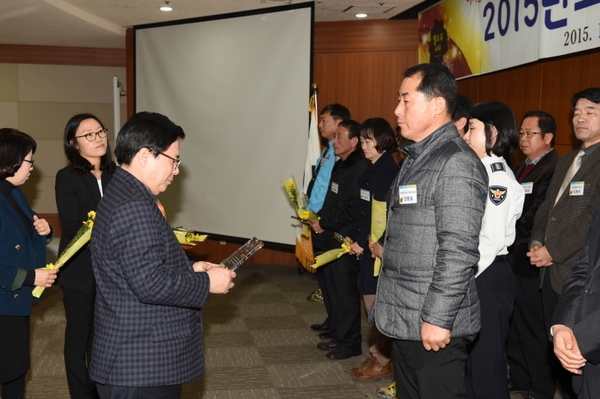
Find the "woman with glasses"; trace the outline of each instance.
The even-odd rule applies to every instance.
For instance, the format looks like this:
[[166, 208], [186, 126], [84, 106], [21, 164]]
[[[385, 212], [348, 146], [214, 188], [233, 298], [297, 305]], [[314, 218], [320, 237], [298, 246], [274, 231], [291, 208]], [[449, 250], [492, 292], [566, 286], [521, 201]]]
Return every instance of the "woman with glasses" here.
[[504, 351], [509, 330], [509, 321], [512, 314], [516, 292], [514, 277], [511, 267], [507, 260], [508, 248], [513, 244], [516, 234], [515, 224], [522, 212], [525, 196], [523, 187], [517, 182], [513, 173], [505, 159], [518, 147], [519, 137], [515, 118], [511, 110], [502, 102], [487, 102], [473, 106], [469, 123], [469, 131], [465, 134], [464, 139], [480, 158], [487, 171], [489, 180], [488, 191], [479, 239], [479, 247], [480, 259], [475, 268], [476, 283], [481, 312], [481, 329], [470, 349], [467, 361], [467, 399], [509, 399], [509, 394], [506, 363]]
[[[77, 114], [68, 121], [64, 131], [63, 146], [69, 165], [57, 172], [55, 186], [55, 192], [58, 211], [62, 227], [62, 233], [59, 249], [59, 253], [66, 247], [87, 218], [88, 212], [96, 209], [99, 202], [116, 166], [112, 158], [107, 136], [107, 130], [96, 116], [89, 114]], [[93, 323], [93, 312], [96, 289], [91, 264], [91, 253], [86, 245], [61, 268], [57, 281], [63, 292], [63, 300], [67, 321], [65, 335], [64, 356], [68, 385], [71, 398], [80, 399], [98, 398], [95, 385], [89, 378], [87, 366], [91, 355]]]
[[56, 278], [56, 270], [44, 270], [46, 259], [45, 247], [52, 235], [52, 231], [47, 221], [38, 217], [28, 204], [26, 199], [19, 187], [27, 181], [33, 168], [34, 161], [32, 157], [36, 150], [36, 142], [30, 136], [15, 129], [3, 128], [0, 131], [0, 381], [2, 397], [8, 399], [23, 399], [25, 394], [25, 375], [30, 366], [29, 343], [30, 322], [29, 317], [33, 300], [32, 291], [34, 286], [50, 287]]

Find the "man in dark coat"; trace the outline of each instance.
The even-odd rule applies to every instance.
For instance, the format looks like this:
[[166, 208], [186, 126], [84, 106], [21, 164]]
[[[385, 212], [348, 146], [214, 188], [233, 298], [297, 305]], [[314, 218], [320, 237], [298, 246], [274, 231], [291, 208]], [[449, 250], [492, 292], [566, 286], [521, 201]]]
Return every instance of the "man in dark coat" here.
[[[360, 190], [357, 178], [366, 166], [361, 154], [359, 143], [359, 124], [353, 120], [340, 122], [334, 135], [334, 152], [339, 159], [334, 166], [329, 186], [323, 206], [318, 215], [320, 219], [313, 223], [311, 227], [314, 233], [312, 239], [315, 255], [337, 248], [341, 245], [333, 236], [337, 233], [346, 238], [351, 226], [360, 218]], [[360, 325], [361, 309], [358, 285], [358, 263], [355, 256], [345, 254], [338, 259], [321, 267], [322, 279], [325, 283], [328, 295], [324, 296], [325, 305], [330, 309], [332, 340], [318, 344], [318, 348], [328, 352], [326, 356], [331, 359], [344, 359], [361, 354], [361, 334]]]
[[507, 361], [509, 365], [510, 385], [511, 391], [522, 391], [531, 397], [537, 399], [553, 398], [556, 388], [556, 379], [551, 365], [555, 361], [545, 326], [541, 291], [539, 285], [539, 269], [530, 264], [527, 254], [535, 214], [543, 202], [558, 159], [556, 152], [553, 148], [556, 134], [556, 121], [550, 114], [542, 111], [528, 111], [522, 119], [520, 131], [520, 149], [528, 158], [513, 169], [515, 176], [525, 189], [525, 201], [522, 215], [516, 225], [516, 239], [509, 252], [508, 258], [514, 272], [516, 284], [516, 297], [506, 350]]
[[[598, 116], [596, 112], [600, 103], [600, 88], [589, 88], [574, 94], [571, 103], [574, 114], [572, 121], [576, 137], [582, 142], [581, 149], [572, 152], [559, 159], [544, 202], [536, 213], [528, 255], [532, 264], [542, 268], [540, 274], [546, 327], [546, 331], [550, 331], [552, 315], [562, 292], [563, 285], [575, 262], [579, 259], [581, 250], [596, 210], [600, 204], [600, 128], [596, 125]], [[557, 368], [561, 387], [568, 390], [567, 397], [575, 396], [569, 387], [570, 379], [568, 375], [560, 375], [562, 368]]]

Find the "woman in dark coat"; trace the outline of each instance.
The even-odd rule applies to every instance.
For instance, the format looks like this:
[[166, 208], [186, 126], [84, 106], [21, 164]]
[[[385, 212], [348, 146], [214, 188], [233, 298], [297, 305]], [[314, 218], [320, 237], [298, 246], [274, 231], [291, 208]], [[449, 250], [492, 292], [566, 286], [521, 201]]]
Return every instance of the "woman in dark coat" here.
[[[65, 248], [88, 217], [88, 212], [96, 208], [115, 168], [108, 143], [107, 130], [98, 118], [90, 114], [78, 114], [70, 119], [65, 128], [63, 140], [64, 150], [70, 164], [59, 171], [56, 176], [55, 190], [57, 206], [62, 227], [62, 233], [59, 249], [59, 253]], [[91, 355], [95, 286], [91, 263], [91, 253], [86, 245], [61, 268], [57, 282], [63, 293], [63, 300], [67, 321], [65, 335], [64, 356], [68, 385], [71, 398], [80, 399], [98, 398], [95, 386], [89, 377], [87, 367]]]
[[25, 375], [30, 366], [29, 344], [30, 326], [29, 317], [33, 301], [32, 291], [34, 286], [50, 287], [56, 278], [57, 270], [43, 270], [46, 260], [45, 247], [53, 232], [47, 221], [38, 217], [28, 204], [23, 192], [18, 188], [28, 179], [33, 168], [36, 143], [30, 136], [15, 129], [3, 128], [0, 132], [0, 385], [3, 398], [18, 399], [25, 398]]
[[[382, 118], [371, 118], [364, 121], [360, 126], [360, 141], [363, 153], [369, 164], [358, 180], [360, 188], [361, 218], [350, 232], [349, 237], [353, 242], [351, 250], [359, 259], [360, 268], [359, 275], [359, 285], [367, 312], [371, 309], [377, 286], [377, 277], [374, 272], [374, 259], [369, 249], [368, 239], [371, 234], [371, 225], [373, 201], [385, 202], [388, 191], [399, 170], [399, 166], [393, 158], [393, 153], [397, 145], [394, 131], [388, 122]], [[372, 331], [373, 344], [370, 349], [372, 356], [360, 367], [350, 369], [355, 379], [366, 381], [379, 379], [391, 374], [390, 356], [391, 352], [391, 342], [373, 326]]]

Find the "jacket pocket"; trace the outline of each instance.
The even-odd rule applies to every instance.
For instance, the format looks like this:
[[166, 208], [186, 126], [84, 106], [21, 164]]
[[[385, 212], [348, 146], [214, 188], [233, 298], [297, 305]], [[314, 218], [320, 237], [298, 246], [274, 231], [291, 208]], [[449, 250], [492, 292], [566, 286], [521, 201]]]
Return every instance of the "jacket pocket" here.
[[192, 335], [191, 328], [189, 324], [186, 320], [182, 319], [180, 320], [172, 321], [168, 323], [158, 323], [151, 326], [151, 338], [153, 342], [158, 342], [174, 340], [190, 337]]

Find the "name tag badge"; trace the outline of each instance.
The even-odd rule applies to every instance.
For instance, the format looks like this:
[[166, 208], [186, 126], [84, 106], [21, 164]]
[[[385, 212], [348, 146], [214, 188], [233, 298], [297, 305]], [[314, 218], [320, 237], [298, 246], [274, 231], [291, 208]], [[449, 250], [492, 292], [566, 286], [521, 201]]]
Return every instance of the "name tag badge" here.
[[338, 193], [339, 187], [338, 183], [332, 182], [331, 187], [331, 191], [336, 194]]
[[399, 186], [398, 190], [399, 198], [399, 204], [417, 204], [417, 185], [406, 185], [404, 186]]
[[361, 189], [360, 192], [360, 198], [365, 201], [369, 201], [370, 203], [370, 191], [363, 189]]
[[570, 183], [569, 192], [569, 196], [583, 196], [584, 194], [584, 181], [573, 181], [571, 182]]
[[532, 194], [533, 190], [533, 187], [534, 183], [532, 182], [522, 182], [521, 185], [524, 189], [524, 193], [527, 195], [528, 194]]

